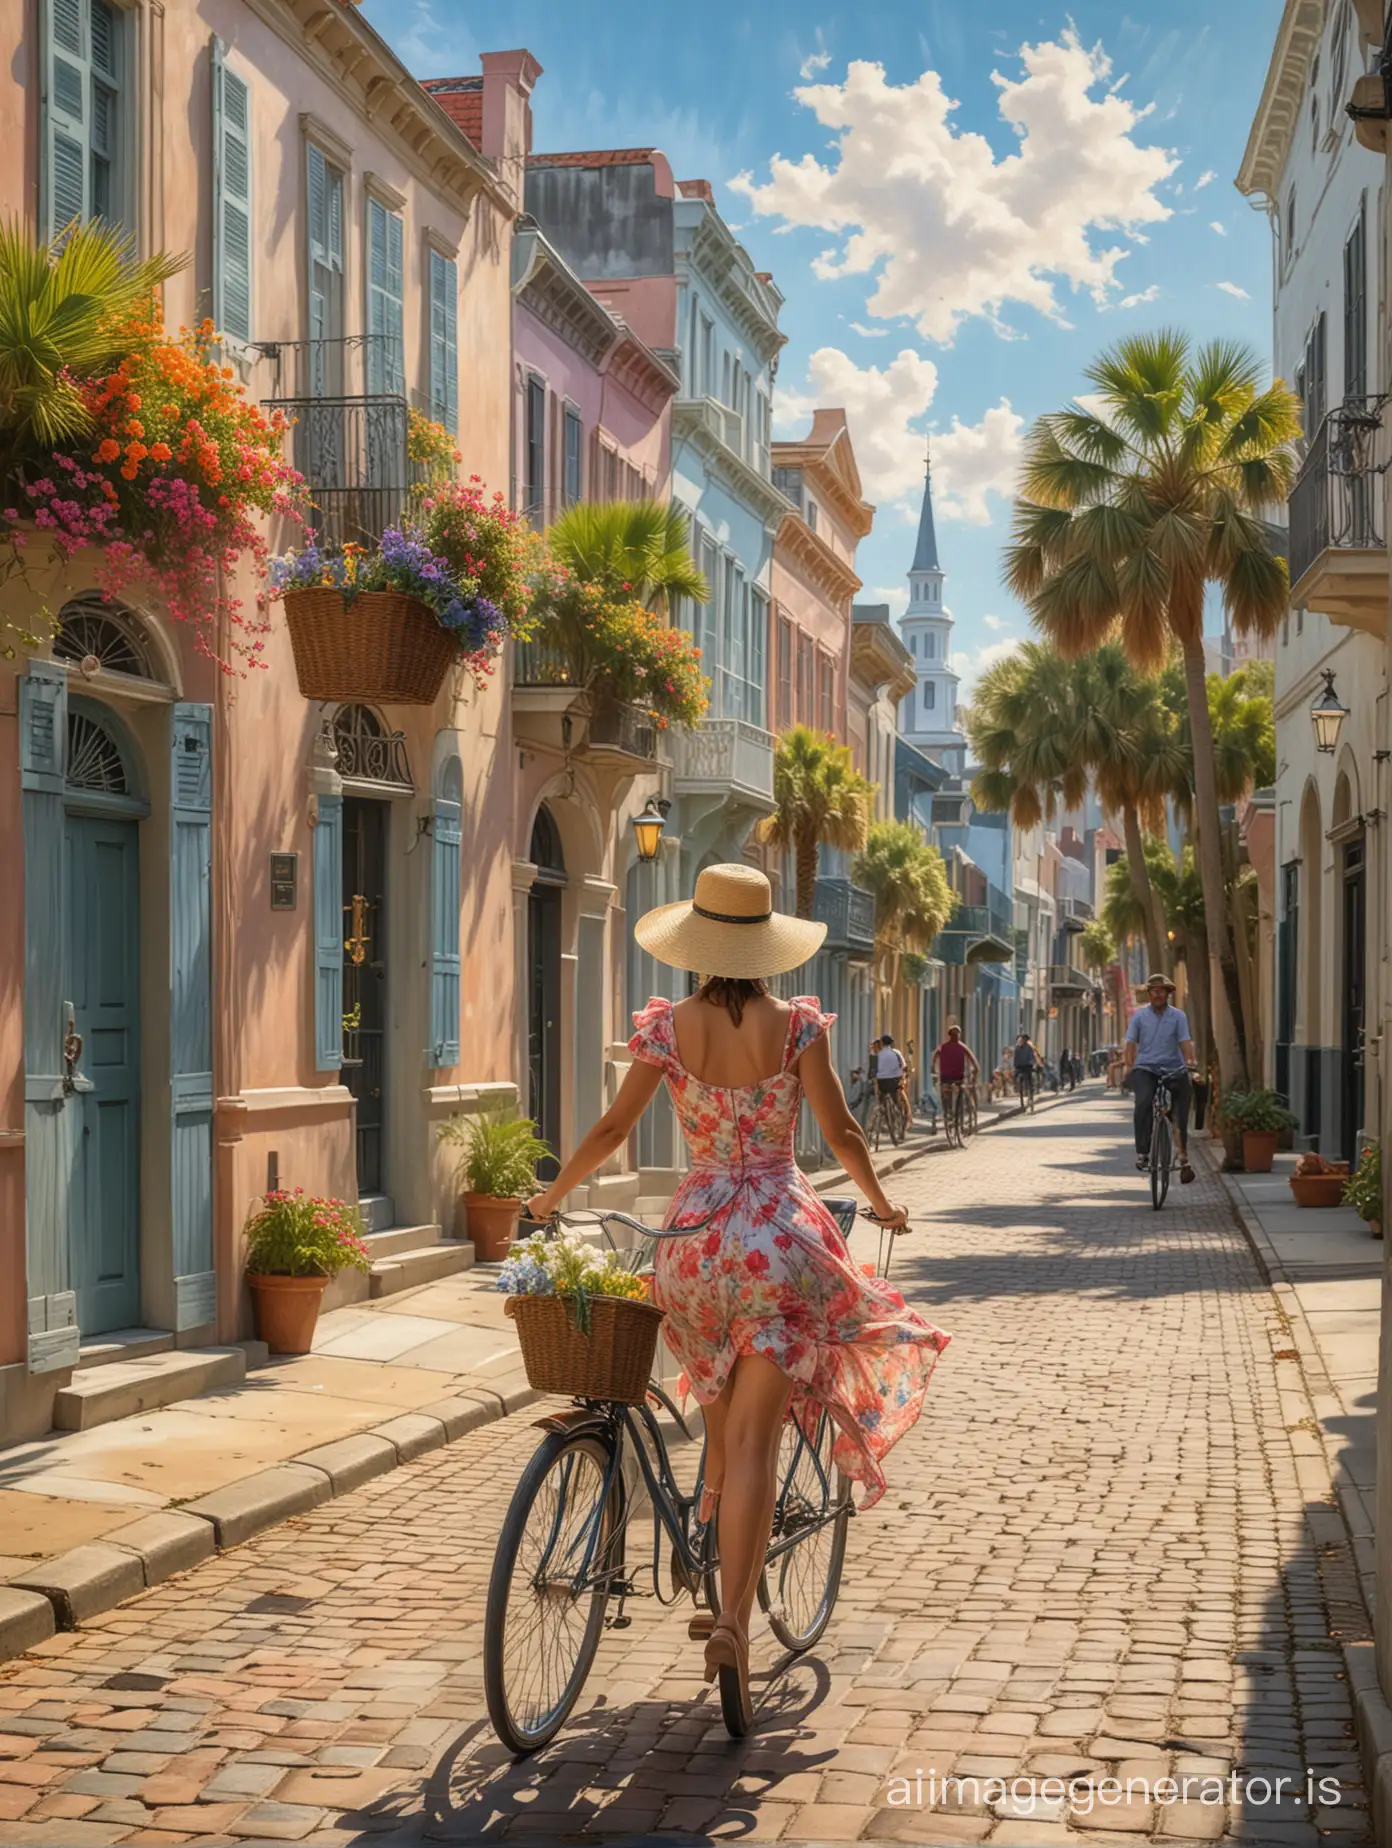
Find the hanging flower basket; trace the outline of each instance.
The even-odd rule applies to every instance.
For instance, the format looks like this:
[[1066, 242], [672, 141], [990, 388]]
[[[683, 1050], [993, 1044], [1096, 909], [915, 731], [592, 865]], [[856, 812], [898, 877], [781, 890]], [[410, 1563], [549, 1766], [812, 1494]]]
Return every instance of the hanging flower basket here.
[[384, 703], [433, 705], [449, 669], [460, 657], [455, 640], [425, 603], [399, 591], [364, 591], [348, 602], [340, 591], [318, 588], [286, 591], [284, 603], [300, 692], [308, 700], [368, 700]]

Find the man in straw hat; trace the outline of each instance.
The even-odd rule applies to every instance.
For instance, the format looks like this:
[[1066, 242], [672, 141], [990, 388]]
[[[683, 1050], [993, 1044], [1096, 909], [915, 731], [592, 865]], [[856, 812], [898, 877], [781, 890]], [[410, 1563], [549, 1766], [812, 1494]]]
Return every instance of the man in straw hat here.
[[907, 1216], [887, 1200], [832, 1065], [828, 1035], [833, 1020], [812, 997], [783, 1002], [770, 994], [766, 980], [806, 963], [825, 939], [825, 925], [775, 913], [767, 877], [748, 865], [721, 865], [700, 872], [693, 898], [650, 911], [635, 926], [636, 941], [659, 961], [703, 977], [699, 992], [676, 1004], [657, 997], [635, 1016], [634, 1060], [613, 1105], [528, 1210], [545, 1218], [620, 1146], [665, 1080], [682, 1124], [691, 1163], [670, 1204], [655, 1260], [652, 1299], [665, 1312], [664, 1334], [704, 1412], [708, 1447], [700, 1518], [718, 1520], [722, 1613], [712, 1628], [704, 1626], [707, 1680], [721, 1678], [723, 1710], [749, 1717], [748, 1628], [771, 1526], [780, 1432], [791, 1403], [812, 1418], [824, 1407], [835, 1425], [834, 1464], [865, 1485], [867, 1504], [885, 1491], [881, 1459], [919, 1415], [929, 1374], [948, 1338], [913, 1311], [885, 1279], [870, 1277], [854, 1262], [835, 1220], [796, 1164], [794, 1138], [802, 1102], [808, 1103], [828, 1143], [882, 1226], [902, 1230]]
[[1171, 1092], [1181, 1155], [1181, 1183], [1188, 1184], [1196, 1178], [1187, 1154], [1187, 1138], [1192, 1089], [1188, 1067], [1194, 1064], [1194, 1048], [1186, 1015], [1170, 1002], [1176, 986], [1167, 976], [1157, 973], [1147, 977], [1149, 1004], [1132, 1015], [1125, 1038], [1125, 1062], [1127, 1077], [1134, 1090], [1134, 1128], [1137, 1169], [1148, 1172], [1155, 1092], [1161, 1075], [1172, 1076]]

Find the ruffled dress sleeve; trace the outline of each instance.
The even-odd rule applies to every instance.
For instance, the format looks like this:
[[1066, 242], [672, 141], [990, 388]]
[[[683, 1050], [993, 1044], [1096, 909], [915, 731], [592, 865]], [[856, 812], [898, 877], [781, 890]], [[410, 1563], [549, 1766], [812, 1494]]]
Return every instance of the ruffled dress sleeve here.
[[822, 1012], [818, 998], [805, 996], [793, 998], [790, 1004], [792, 1015], [789, 1031], [785, 1068], [792, 1065], [803, 1052], [817, 1039], [826, 1034], [837, 1018], [835, 1014]]
[[635, 1031], [628, 1044], [629, 1051], [640, 1061], [655, 1065], [669, 1078], [679, 1075], [681, 1070], [677, 1055], [672, 1015], [673, 1003], [664, 997], [653, 997], [643, 1009], [632, 1015]]

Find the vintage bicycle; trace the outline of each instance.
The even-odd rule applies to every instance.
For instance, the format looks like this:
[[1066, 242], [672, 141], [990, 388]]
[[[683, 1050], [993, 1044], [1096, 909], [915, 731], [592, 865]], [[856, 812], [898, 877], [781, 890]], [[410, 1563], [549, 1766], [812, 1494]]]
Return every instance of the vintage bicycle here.
[[973, 1087], [961, 1081], [945, 1081], [942, 1086], [945, 1136], [950, 1147], [965, 1148], [977, 1130], [977, 1107]]
[[887, 1136], [892, 1146], [898, 1147], [903, 1141], [908, 1128], [908, 1107], [902, 1083], [899, 1088], [887, 1094], [877, 1090], [874, 1104], [866, 1128], [867, 1140], [872, 1150], [879, 1152], [883, 1136]]
[[1174, 1116], [1172, 1086], [1176, 1080], [1187, 1075], [1188, 1067], [1180, 1067], [1159, 1077], [1156, 1085], [1152, 1108], [1152, 1129], [1149, 1162], [1150, 1191], [1154, 1210], [1160, 1210], [1168, 1194], [1172, 1168], [1176, 1161], [1182, 1161], [1178, 1138], [1178, 1125]]
[[[664, 1605], [688, 1595], [707, 1623], [720, 1613], [716, 1524], [698, 1520], [704, 1470], [704, 1443], [692, 1490], [680, 1488], [658, 1412], [688, 1441], [693, 1432], [660, 1382], [650, 1379], [646, 1399], [638, 1405], [582, 1399], [536, 1420], [545, 1434], [517, 1484], [499, 1538], [487, 1596], [484, 1631], [484, 1682], [488, 1715], [501, 1742], [518, 1757], [535, 1752], [555, 1737], [580, 1696], [605, 1630], [628, 1627], [625, 1602], [636, 1595], [655, 1595]], [[852, 1505], [850, 1480], [833, 1464], [834, 1423], [822, 1410], [807, 1429], [790, 1413], [781, 1441], [772, 1532], [757, 1595], [777, 1640], [793, 1654], [809, 1650], [827, 1629], [839, 1592]], [[637, 1270], [649, 1267], [659, 1238], [691, 1235], [694, 1227], [658, 1232], [625, 1214], [612, 1212], [559, 1215], [552, 1225], [597, 1224], [605, 1241]], [[730, 1736], [743, 1736], [747, 1723], [733, 1670], [720, 1670], [721, 1713]], [[639, 1559], [629, 1557], [642, 1495], [652, 1504], [652, 1544]], [[887, 1275], [897, 1229], [881, 1225], [877, 1275]], [[847, 1237], [856, 1215], [855, 1200], [825, 1201]], [[637, 1243], [619, 1246], [615, 1227]], [[698, 1616], [692, 1634], [705, 1634]]]

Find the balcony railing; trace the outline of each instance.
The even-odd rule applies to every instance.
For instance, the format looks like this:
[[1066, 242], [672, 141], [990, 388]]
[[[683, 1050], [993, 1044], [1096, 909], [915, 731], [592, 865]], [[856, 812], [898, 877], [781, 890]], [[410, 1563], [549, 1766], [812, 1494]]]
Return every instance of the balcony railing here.
[[1066, 964], [1060, 965], [1050, 965], [1049, 975], [1051, 992], [1055, 1000], [1079, 999], [1089, 996], [1096, 991], [1097, 985], [1093, 977], [1075, 966]]
[[622, 757], [646, 763], [655, 761], [657, 727], [650, 714], [622, 701], [600, 698], [595, 701], [588, 724], [585, 747], [588, 754]]
[[675, 786], [678, 794], [734, 794], [748, 804], [772, 809], [774, 742], [771, 733], [740, 719], [706, 719], [691, 730], [675, 734], [673, 747]]
[[1389, 436], [1385, 396], [1349, 398], [1327, 415], [1311, 441], [1290, 499], [1290, 571], [1293, 593], [1298, 598], [1301, 582], [1327, 551], [1378, 552], [1385, 550], [1384, 477], [1392, 460], [1392, 440]]
[[828, 926], [825, 946], [828, 950], [866, 956], [873, 954], [875, 935], [875, 903], [873, 894], [845, 878], [823, 877], [816, 880], [813, 917]]
[[403, 518], [418, 472], [407, 455], [409, 415], [401, 341], [386, 337], [360, 336], [351, 338], [262, 344], [261, 352], [272, 373], [264, 403], [290, 420], [287, 456], [306, 481], [312, 509], [311, 522], [321, 544], [336, 547], [348, 542], [372, 543]]
[[1081, 932], [1094, 917], [1093, 907], [1088, 901], [1075, 898], [1064, 898], [1059, 901], [1058, 912], [1059, 927], [1066, 932]]
[[521, 642], [516, 646], [514, 660], [514, 685], [531, 687], [555, 687], [576, 685], [574, 668], [566, 651], [551, 643], [542, 641]]

